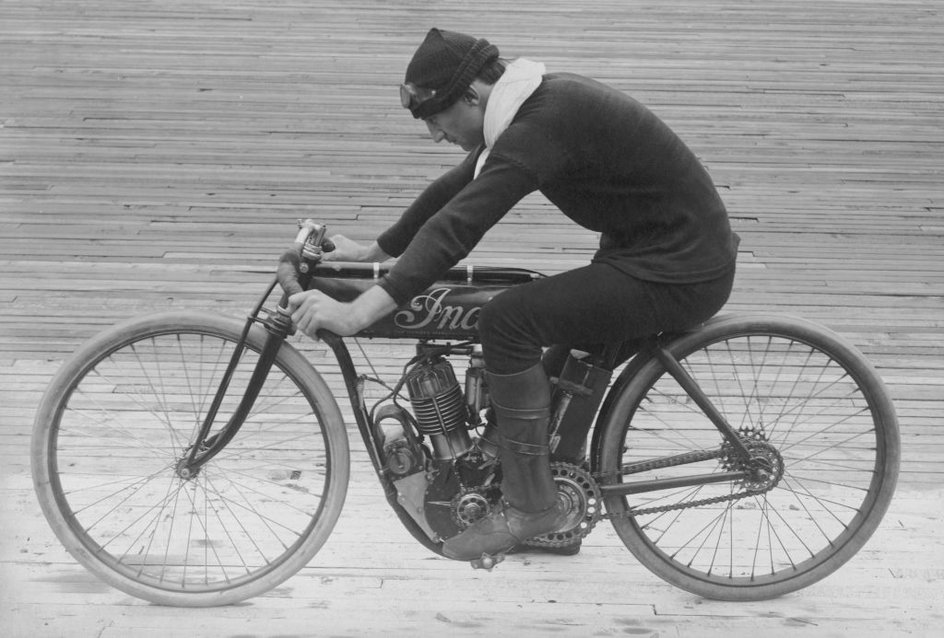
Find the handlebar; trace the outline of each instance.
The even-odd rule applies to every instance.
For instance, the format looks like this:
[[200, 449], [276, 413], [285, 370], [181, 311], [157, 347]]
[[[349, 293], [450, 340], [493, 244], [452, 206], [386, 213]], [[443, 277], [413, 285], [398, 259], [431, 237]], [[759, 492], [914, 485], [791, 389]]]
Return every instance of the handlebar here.
[[312, 219], [303, 220], [298, 220], [299, 231], [292, 247], [280, 257], [277, 273], [277, 280], [285, 293], [280, 303], [281, 307], [286, 308], [290, 296], [306, 290], [309, 282], [311, 269], [321, 261], [325, 252], [332, 252], [335, 248], [333, 242], [325, 237], [327, 227], [316, 223]]

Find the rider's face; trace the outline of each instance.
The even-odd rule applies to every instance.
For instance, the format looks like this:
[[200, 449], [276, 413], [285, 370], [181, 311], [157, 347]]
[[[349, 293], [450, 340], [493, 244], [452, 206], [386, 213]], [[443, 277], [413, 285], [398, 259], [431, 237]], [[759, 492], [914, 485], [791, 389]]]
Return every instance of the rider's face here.
[[437, 143], [444, 140], [457, 145], [469, 152], [484, 142], [483, 128], [484, 114], [484, 106], [481, 102], [478, 95], [473, 89], [468, 94], [446, 109], [424, 120], [428, 128], [431, 138]]

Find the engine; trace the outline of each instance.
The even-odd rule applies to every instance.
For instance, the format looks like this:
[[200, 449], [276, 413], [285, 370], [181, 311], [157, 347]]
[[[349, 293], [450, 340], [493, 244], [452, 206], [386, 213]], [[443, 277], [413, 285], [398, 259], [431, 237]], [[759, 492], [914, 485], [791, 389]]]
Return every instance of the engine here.
[[475, 348], [471, 352], [464, 391], [449, 360], [437, 353], [422, 358], [405, 375], [403, 383], [410, 400], [411, 414], [398, 405], [387, 405], [374, 417], [384, 437], [383, 455], [386, 470], [394, 480], [401, 502], [408, 505], [407, 510], [431, 538], [449, 538], [487, 514], [499, 499], [496, 453], [498, 447], [485, 437], [473, 439], [469, 429], [483, 424], [480, 413], [488, 405], [481, 352]]
[[[384, 437], [383, 462], [397, 489], [399, 501], [407, 512], [432, 540], [451, 538], [492, 511], [501, 498], [497, 438], [492, 424], [483, 421], [481, 414], [489, 404], [481, 352], [475, 348], [470, 351], [470, 365], [466, 372], [464, 392], [449, 361], [441, 354], [456, 354], [447, 348], [443, 351], [422, 357], [406, 374], [402, 382], [409, 395], [412, 413], [395, 404], [386, 406], [377, 413], [375, 420]], [[588, 471], [568, 463], [556, 463], [551, 466], [560, 494], [572, 512], [572, 527], [554, 534], [554, 539], [537, 539], [537, 544], [565, 544], [587, 533], [599, 517], [600, 492]], [[473, 439], [469, 428], [484, 426], [483, 436]]]

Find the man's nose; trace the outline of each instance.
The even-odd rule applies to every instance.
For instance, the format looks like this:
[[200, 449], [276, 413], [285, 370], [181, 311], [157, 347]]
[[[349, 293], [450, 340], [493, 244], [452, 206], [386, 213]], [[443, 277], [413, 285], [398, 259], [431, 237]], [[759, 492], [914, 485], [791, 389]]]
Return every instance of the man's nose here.
[[430, 135], [434, 142], [439, 143], [445, 139], [445, 133], [440, 129], [429, 122], [426, 122], [427, 127]]

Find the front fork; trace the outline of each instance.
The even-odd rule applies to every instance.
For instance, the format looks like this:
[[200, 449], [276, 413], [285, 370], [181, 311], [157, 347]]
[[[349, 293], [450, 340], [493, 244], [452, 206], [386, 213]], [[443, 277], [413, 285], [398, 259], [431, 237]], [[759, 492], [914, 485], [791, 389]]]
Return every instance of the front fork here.
[[[193, 478], [204, 465], [217, 455], [236, 435], [252, 408], [285, 339], [294, 332], [291, 317], [288, 310], [288, 299], [291, 293], [307, 290], [311, 277], [311, 268], [321, 260], [326, 243], [326, 227], [309, 220], [299, 220], [299, 229], [293, 249], [284, 254], [280, 262], [279, 273], [248, 317], [222, 379], [193, 444], [177, 463], [176, 472], [183, 479]], [[215, 435], [210, 433], [245, 348], [252, 325], [257, 322], [262, 323], [267, 332], [267, 337], [249, 382], [237, 408], [224, 426]], [[276, 312], [269, 312], [265, 319], [258, 318], [263, 305], [277, 285], [281, 285], [285, 291]]]
[[[219, 386], [201, 425], [194, 443], [177, 463], [176, 472], [182, 479], [189, 479], [195, 476], [203, 466], [218, 454], [236, 435], [252, 408], [277, 356], [283, 341], [293, 332], [291, 317], [282, 305], [265, 319], [257, 319], [261, 302], [247, 319], [244, 329], [231, 357]], [[261, 322], [267, 331], [267, 337], [243, 396], [227, 423], [215, 434], [209, 435], [230, 385], [233, 375], [244, 352], [249, 331], [255, 322]], [[275, 284], [272, 284], [263, 299], [267, 298]]]

